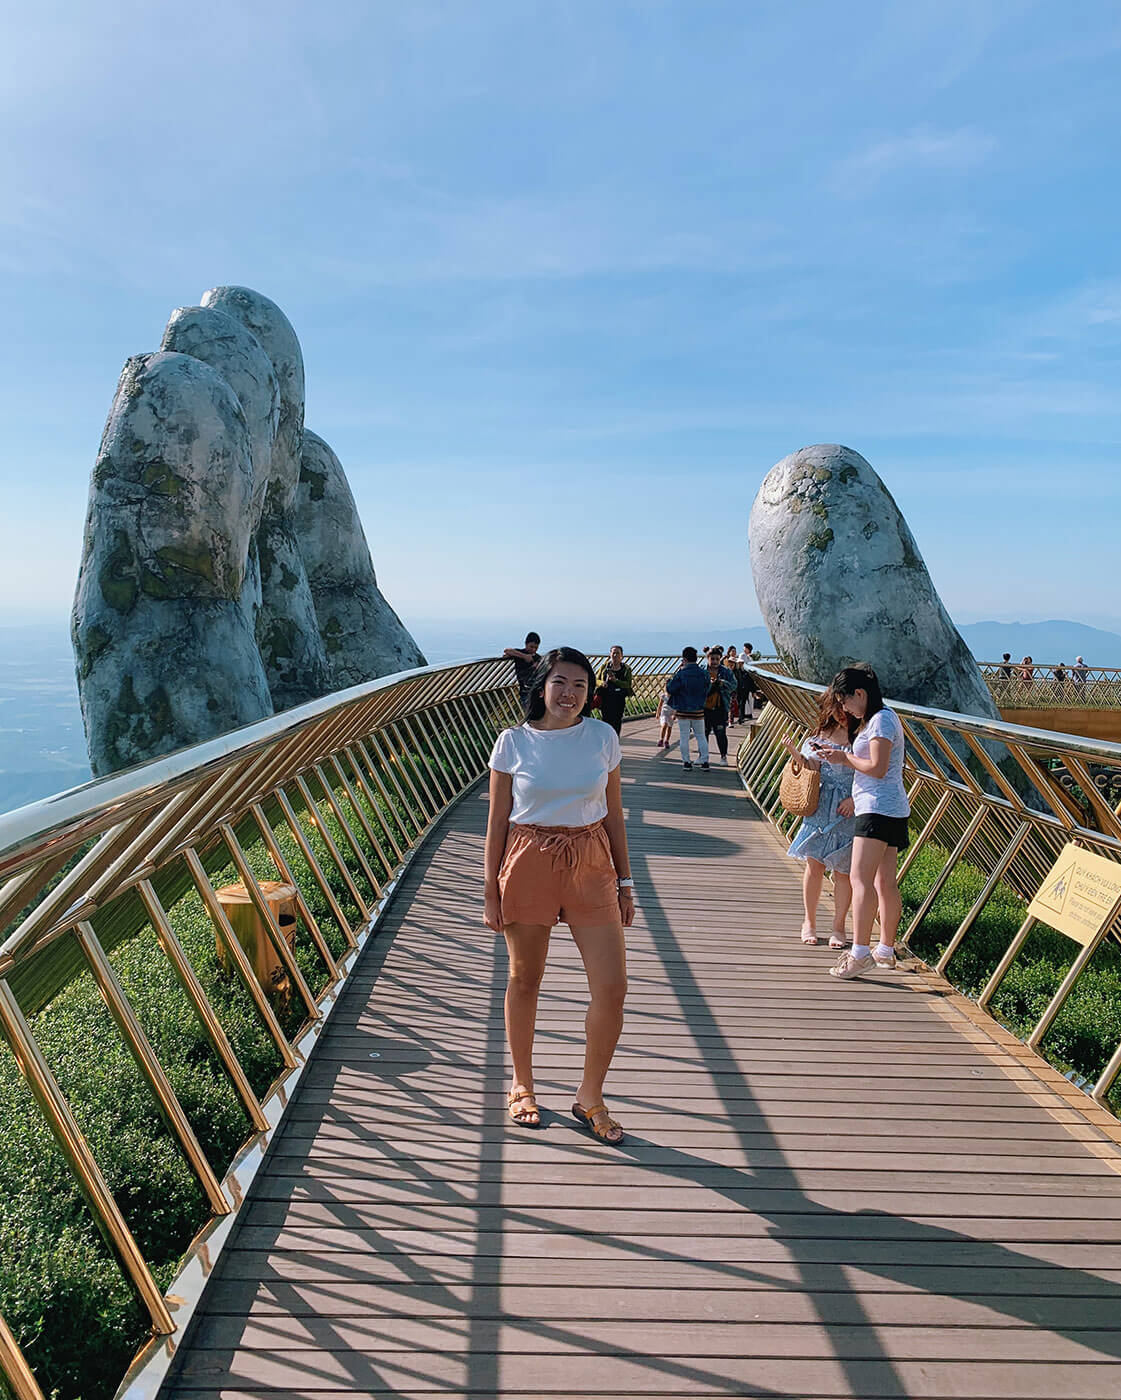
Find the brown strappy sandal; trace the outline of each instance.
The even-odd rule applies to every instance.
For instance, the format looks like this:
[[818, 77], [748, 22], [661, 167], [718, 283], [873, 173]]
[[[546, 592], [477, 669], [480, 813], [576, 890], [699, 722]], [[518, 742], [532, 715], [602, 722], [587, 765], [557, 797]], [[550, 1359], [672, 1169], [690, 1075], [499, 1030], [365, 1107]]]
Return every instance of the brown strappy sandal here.
[[[600, 1140], [610, 1145], [620, 1145], [624, 1140], [624, 1134], [620, 1124], [609, 1116], [606, 1106], [602, 1102], [589, 1109], [585, 1109], [579, 1102], [575, 1102], [572, 1107], [573, 1116], [586, 1127]], [[618, 1136], [612, 1135], [618, 1132]]]
[[520, 1126], [536, 1129], [541, 1126], [540, 1112], [534, 1093], [523, 1086], [507, 1093], [508, 1113], [512, 1121]]

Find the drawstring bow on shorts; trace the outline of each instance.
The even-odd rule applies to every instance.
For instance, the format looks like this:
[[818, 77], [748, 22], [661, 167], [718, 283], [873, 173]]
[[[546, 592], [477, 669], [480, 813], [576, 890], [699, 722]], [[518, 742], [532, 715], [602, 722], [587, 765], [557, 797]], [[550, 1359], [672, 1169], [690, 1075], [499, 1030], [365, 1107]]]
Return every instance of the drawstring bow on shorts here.
[[522, 830], [533, 835], [534, 842], [542, 853], [552, 856], [553, 869], [575, 869], [577, 865], [577, 844], [591, 832], [599, 828], [600, 822], [587, 827], [571, 828], [540, 826], [529, 824], [522, 826]]

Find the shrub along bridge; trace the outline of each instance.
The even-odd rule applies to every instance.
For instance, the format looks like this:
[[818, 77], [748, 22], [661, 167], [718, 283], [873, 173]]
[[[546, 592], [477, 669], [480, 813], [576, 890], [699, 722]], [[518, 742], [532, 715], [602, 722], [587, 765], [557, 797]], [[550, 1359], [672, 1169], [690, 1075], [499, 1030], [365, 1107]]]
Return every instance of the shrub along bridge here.
[[828, 951], [801, 948], [798, 876], [782, 852], [793, 823], [776, 805], [782, 735], [803, 733], [817, 689], [766, 672], [764, 716], [744, 734], [736, 768], [684, 774], [648, 719], [671, 658], [643, 658], [624, 738], [624, 795], [638, 888], [627, 1024], [608, 1099], [629, 1133], [621, 1150], [592, 1141], [566, 1114], [579, 1069], [583, 976], [567, 933], [557, 933], [541, 1004], [537, 1086], [547, 1110], [541, 1133], [514, 1129], [504, 1116], [503, 961], [480, 919], [486, 754], [513, 711], [510, 665], [488, 660], [406, 674], [345, 693], [0, 819], [0, 1022], [4, 1031], [0, 1362], [8, 1391], [20, 1397], [283, 1394], [893, 1397], [1099, 1397], [1121, 1393], [1121, 1152], [1115, 1083], [1121, 1070], [1121, 964], [1114, 922], [1080, 946], [1029, 915], [1027, 904], [1067, 844], [1121, 862], [1121, 824], [1113, 797], [1121, 746], [899, 706], [907, 730], [914, 841], [902, 867], [910, 961], [899, 971], [839, 985], [827, 978]]

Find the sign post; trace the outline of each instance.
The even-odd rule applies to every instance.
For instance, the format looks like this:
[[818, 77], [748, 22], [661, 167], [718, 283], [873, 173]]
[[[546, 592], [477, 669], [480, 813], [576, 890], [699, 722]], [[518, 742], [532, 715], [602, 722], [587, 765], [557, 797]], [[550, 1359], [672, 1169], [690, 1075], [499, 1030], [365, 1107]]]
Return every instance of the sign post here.
[[1046, 1034], [1066, 997], [1092, 954], [1106, 934], [1121, 904], [1121, 863], [1085, 850], [1073, 844], [1066, 844], [1029, 906], [1028, 916], [1047, 924], [1081, 945], [1081, 950], [1027, 1042], [1030, 1047], [1036, 1048]]

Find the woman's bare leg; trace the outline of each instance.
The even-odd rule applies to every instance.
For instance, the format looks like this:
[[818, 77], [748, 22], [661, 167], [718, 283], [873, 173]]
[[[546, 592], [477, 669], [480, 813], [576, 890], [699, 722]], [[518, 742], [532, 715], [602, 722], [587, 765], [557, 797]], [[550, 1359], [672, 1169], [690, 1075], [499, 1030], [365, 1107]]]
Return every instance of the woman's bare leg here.
[[584, 1073], [575, 1100], [587, 1109], [602, 1102], [604, 1081], [622, 1030], [624, 1001], [627, 989], [624, 934], [621, 924], [572, 928], [572, 936], [580, 952], [587, 977], [591, 998], [585, 1020], [586, 1040]]
[[886, 947], [893, 949], [902, 912], [902, 904], [897, 875], [898, 867], [898, 850], [888, 845], [884, 850], [875, 874], [874, 881], [880, 920], [880, 941]]
[[512, 1090], [523, 1089], [532, 1091], [534, 1086], [532, 1056], [539, 989], [544, 971], [550, 936], [549, 927], [524, 924], [510, 924], [503, 929], [509, 956], [508, 981], [505, 998], [505, 1025], [513, 1066]]
[[802, 933], [813, 932], [816, 928], [816, 917], [824, 880], [824, 867], [821, 862], [807, 858], [803, 875], [803, 896], [805, 916]]
[[852, 902], [852, 884], [848, 874], [838, 871], [833, 871], [833, 890], [834, 912], [832, 930], [833, 936], [844, 939], [846, 919]]
[[853, 939], [854, 950], [859, 947], [869, 950], [872, 930], [878, 907], [878, 897], [875, 881], [878, 869], [888, 848], [884, 842], [865, 837], [859, 836], [854, 839], [850, 873], [852, 893]]

